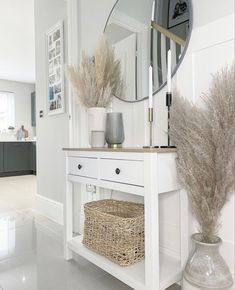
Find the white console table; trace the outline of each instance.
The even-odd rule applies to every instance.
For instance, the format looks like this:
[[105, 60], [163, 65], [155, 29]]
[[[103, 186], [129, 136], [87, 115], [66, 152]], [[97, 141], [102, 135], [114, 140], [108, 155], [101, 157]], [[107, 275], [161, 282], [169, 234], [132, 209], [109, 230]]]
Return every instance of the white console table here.
[[[68, 148], [63, 150], [66, 152], [66, 163], [67, 185], [64, 208], [65, 238], [65, 259], [72, 259], [72, 253], [75, 252], [86, 259], [98, 266], [136, 290], [156, 290], [165, 289], [176, 282], [180, 281], [182, 277], [182, 269], [188, 253], [188, 234], [187, 227], [188, 213], [187, 198], [180, 190], [181, 240], [181, 260], [176, 258], [159, 250], [159, 226], [158, 203], [159, 195], [180, 189], [177, 181], [175, 163], [176, 153], [176, 149], [114, 149], [106, 149]], [[129, 267], [121, 267], [115, 264], [104, 257], [86, 248], [82, 243], [82, 235], [73, 237], [73, 183], [91, 184], [98, 187], [125, 192], [130, 194], [137, 195], [144, 197], [145, 213], [145, 260]]]

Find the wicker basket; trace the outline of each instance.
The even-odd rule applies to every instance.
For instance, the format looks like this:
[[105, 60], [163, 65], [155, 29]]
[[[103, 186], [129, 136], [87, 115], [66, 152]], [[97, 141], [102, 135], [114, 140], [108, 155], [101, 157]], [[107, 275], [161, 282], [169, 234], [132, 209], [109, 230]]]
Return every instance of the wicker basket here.
[[143, 204], [107, 199], [105, 200], [95, 201], [87, 203], [84, 207], [85, 215], [84, 235], [83, 242], [86, 247], [106, 257], [120, 266], [128, 266], [144, 259], [144, 206]]

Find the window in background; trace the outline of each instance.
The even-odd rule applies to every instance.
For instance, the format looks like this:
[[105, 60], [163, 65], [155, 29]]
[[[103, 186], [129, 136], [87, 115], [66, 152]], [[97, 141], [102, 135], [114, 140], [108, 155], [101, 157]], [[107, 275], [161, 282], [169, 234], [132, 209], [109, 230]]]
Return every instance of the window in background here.
[[1, 92], [0, 90], [0, 131], [7, 131], [10, 126], [16, 127], [15, 126], [15, 106], [14, 93], [8, 92]]

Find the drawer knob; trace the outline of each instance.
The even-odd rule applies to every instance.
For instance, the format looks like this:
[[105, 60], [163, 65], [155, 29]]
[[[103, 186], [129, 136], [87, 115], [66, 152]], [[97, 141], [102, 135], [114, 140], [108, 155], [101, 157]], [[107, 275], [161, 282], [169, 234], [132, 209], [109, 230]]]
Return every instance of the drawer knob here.
[[80, 169], [81, 171], [82, 166], [80, 163], [78, 166], [79, 171]]
[[116, 168], [115, 172], [118, 176], [120, 174], [121, 170], [118, 168]]

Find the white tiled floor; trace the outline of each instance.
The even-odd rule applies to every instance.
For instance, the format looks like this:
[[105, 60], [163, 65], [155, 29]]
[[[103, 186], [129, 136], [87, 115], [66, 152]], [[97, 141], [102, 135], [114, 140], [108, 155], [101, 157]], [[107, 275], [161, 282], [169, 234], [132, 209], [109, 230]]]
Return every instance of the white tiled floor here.
[[[62, 227], [39, 215], [32, 209], [34, 206], [34, 196], [36, 192], [36, 178], [33, 176], [23, 176], [21, 177], [0, 178], [0, 290], [130, 290], [130, 288], [100, 269], [80, 257], [75, 256], [76, 261], [67, 262], [63, 259], [62, 238]], [[179, 289], [173, 286], [170, 290]]]

